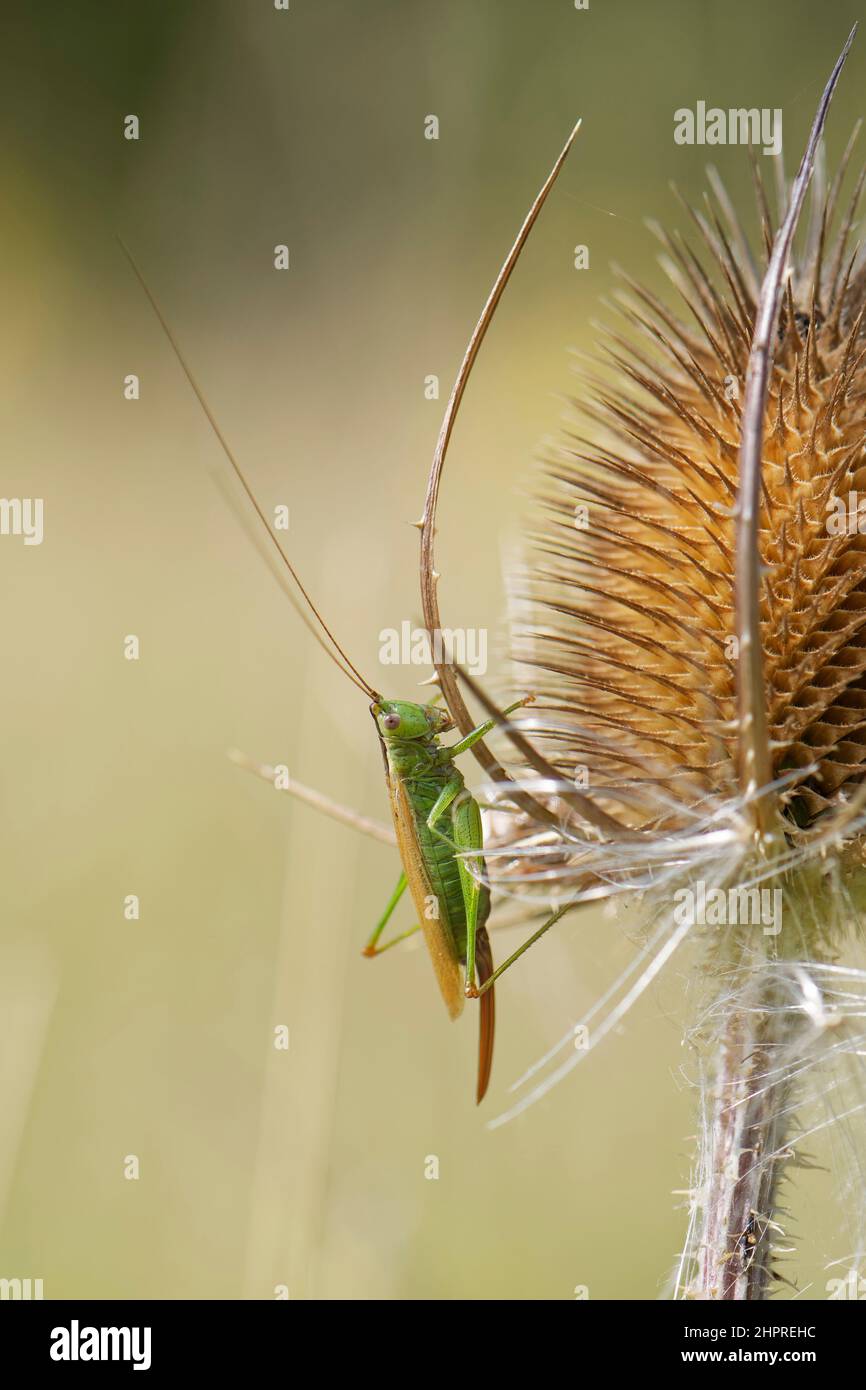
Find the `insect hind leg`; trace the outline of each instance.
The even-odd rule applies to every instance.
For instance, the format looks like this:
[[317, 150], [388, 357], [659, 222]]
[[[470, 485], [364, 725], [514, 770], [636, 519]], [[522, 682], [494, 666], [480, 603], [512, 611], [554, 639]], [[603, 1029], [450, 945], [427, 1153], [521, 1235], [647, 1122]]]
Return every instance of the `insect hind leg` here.
[[407, 886], [407, 878], [405, 873], [401, 873], [394, 891], [377, 925], [363, 949], [362, 953], [365, 957], [374, 958], [395, 945], [413, 935], [420, 930], [419, 924], [391, 939], [383, 947], [377, 944], [379, 939], [402, 896]]
[[[455, 843], [459, 852], [457, 863], [464, 904], [466, 924], [466, 983], [465, 990], [467, 997], [476, 997], [478, 990], [475, 982], [477, 937], [478, 928], [484, 926], [489, 909], [489, 891], [480, 878], [484, 865], [482, 853], [483, 845], [483, 833], [480, 810], [474, 798], [468, 793], [457, 798], [452, 809], [452, 826]], [[468, 855], [467, 851], [479, 851]]]

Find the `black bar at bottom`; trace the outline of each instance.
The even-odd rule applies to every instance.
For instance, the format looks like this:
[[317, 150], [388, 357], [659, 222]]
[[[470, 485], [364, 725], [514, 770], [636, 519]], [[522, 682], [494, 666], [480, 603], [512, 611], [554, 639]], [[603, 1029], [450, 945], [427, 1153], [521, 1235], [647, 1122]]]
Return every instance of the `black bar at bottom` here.
[[[100, 1376], [101, 1369], [156, 1379], [188, 1370], [214, 1379], [272, 1364], [291, 1377], [311, 1356], [322, 1371], [341, 1353], [349, 1360], [358, 1355], [357, 1373], [370, 1373], [370, 1358], [385, 1357], [394, 1326], [384, 1307], [353, 1303], [279, 1302], [0, 1302], [0, 1339], [7, 1362], [23, 1373]], [[820, 1301], [787, 1300], [753, 1304], [573, 1301], [548, 1308], [537, 1302], [522, 1303], [519, 1315], [507, 1311], [513, 1304], [486, 1304], [484, 1339], [468, 1349], [460, 1337], [452, 1340], [448, 1354], [458, 1364], [484, 1359], [486, 1376], [498, 1359], [527, 1353], [548, 1362], [558, 1337], [576, 1372], [591, 1358], [609, 1370], [639, 1368], [657, 1372], [676, 1365], [698, 1370], [707, 1365], [807, 1366], [820, 1371], [823, 1378], [858, 1358], [866, 1328], [858, 1300]], [[419, 1371], [429, 1365], [431, 1328], [428, 1304], [404, 1303], [400, 1315], [402, 1358], [415, 1335], [426, 1348]], [[457, 1328], [463, 1316], [447, 1304], [447, 1317]], [[439, 1310], [435, 1325], [442, 1331], [443, 1310]], [[404, 1372], [415, 1377], [407, 1360]], [[415, 1309], [420, 1320], [413, 1332]]]

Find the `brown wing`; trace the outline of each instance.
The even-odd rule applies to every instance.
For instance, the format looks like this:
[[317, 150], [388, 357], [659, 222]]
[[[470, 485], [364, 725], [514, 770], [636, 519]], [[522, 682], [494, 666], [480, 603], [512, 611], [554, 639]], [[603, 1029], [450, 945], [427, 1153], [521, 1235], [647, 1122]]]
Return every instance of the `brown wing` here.
[[443, 919], [431, 919], [425, 914], [430, 898], [436, 896], [417, 839], [411, 805], [404, 785], [397, 777], [389, 779], [389, 792], [398, 847], [408, 883], [444, 1002], [452, 1019], [457, 1018], [462, 1011], [465, 999], [462, 968], [455, 955], [453, 945]]
[[[479, 1043], [476, 1103], [480, 1104], [488, 1088], [492, 1067], [495, 1029], [495, 990], [492, 986], [480, 996]], [[495, 972], [491, 946], [486, 928], [479, 924], [476, 935], [476, 969], [480, 987]]]

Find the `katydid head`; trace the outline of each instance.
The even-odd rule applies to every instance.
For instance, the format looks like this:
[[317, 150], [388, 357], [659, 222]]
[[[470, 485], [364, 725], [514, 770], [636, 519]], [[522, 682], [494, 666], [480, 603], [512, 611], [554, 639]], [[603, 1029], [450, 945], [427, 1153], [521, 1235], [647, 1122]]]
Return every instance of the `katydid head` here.
[[448, 732], [455, 726], [448, 712], [431, 705], [425, 705], [404, 701], [383, 700], [375, 701], [370, 707], [380, 735], [386, 742], [426, 738]]

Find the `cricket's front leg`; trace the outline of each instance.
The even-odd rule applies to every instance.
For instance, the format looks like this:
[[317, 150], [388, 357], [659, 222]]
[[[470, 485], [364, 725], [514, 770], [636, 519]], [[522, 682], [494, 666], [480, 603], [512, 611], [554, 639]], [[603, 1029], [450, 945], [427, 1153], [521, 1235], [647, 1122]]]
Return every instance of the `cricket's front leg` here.
[[[493, 719], [488, 719], [474, 729], [456, 744], [452, 746], [448, 750], [452, 757], [458, 756], [470, 749], [497, 726], [497, 721]], [[534, 702], [536, 696], [529, 694], [507, 707], [501, 712], [503, 718], [518, 709]]]

